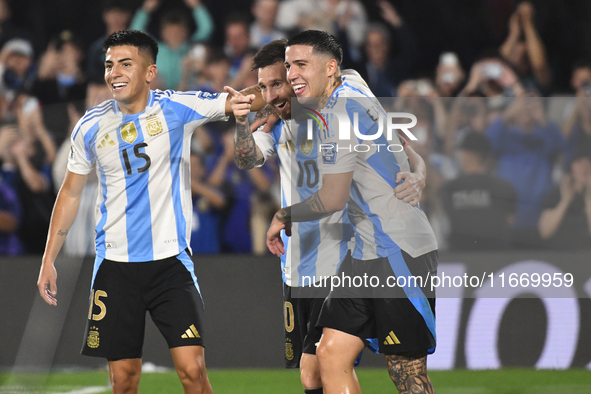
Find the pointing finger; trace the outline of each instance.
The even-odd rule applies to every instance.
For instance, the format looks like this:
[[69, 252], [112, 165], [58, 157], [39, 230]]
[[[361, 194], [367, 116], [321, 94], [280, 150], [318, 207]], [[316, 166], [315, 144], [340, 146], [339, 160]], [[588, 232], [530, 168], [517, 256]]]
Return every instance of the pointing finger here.
[[229, 86], [224, 86], [224, 90], [234, 97], [242, 96], [241, 93], [240, 93], [231, 87]]

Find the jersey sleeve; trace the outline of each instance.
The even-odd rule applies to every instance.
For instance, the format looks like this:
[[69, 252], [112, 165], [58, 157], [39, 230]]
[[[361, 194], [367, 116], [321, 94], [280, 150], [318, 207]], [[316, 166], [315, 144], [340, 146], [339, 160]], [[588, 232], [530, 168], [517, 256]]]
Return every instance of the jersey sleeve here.
[[[359, 131], [363, 134], [368, 134], [368, 130], [372, 128], [375, 123], [368, 117], [363, 106], [354, 99], [348, 98], [343, 98], [340, 105], [328, 117], [328, 132], [320, 131], [320, 151], [319, 164], [324, 174], [336, 174], [354, 171], [358, 156], [357, 147], [360, 143], [353, 130], [353, 123], [355, 114], [357, 114]], [[328, 138], [324, 138], [325, 134]]]
[[181, 92], [167, 91], [163, 93], [170, 96], [170, 102], [173, 109], [182, 122], [186, 124], [197, 121], [201, 123], [217, 121], [227, 121], [228, 117], [225, 112], [226, 99], [229, 93], [212, 93], [201, 91]]
[[256, 166], [261, 167], [267, 160], [271, 156], [276, 153], [275, 141], [271, 133], [267, 133], [260, 131], [263, 128], [261, 127], [253, 133], [253, 137], [256, 145], [261, 151], [263, 155], [264, 159], [263, 163]]
[[85, 125], [81, 125], [81, 119], [71, 134], [71, 145], [70, 152], [68, 156], [68, 163], [67, 167], [69, 171], [81, 175], [87, 175], [92, 171], [95, 165], [95, 161], [91, 152], [87, 152], [85, 140]]

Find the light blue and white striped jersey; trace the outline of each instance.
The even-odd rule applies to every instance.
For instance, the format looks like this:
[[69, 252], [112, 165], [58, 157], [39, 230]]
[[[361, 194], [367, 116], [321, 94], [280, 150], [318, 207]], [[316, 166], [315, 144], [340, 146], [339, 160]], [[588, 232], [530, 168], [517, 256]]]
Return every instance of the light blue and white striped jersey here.
[[89, 110], [78, 122], [71, 136], [72, 146], [67, 169], [76, 174], [86, 175], [96, 168], [99, 184], [96, 208], [96, 257], [122, 262], [140, 262], [158, 260], [177, 255], [190, 247], [192, 208], [190, 181], [190, 139], [196, 127], [207, 122], [227, 119], [225, 112], [226, 94], [212, 94], [204, 92], [176, 92], [168, 90], [163, 92], [151, 90], [146, 108], [141, 113], [129, 115], [121, 113], [116, 100], [109, 100]]
[[[289, 238], [282, 231], [282, 238], [287, 252], [281, 256], [282, 276], [285, 283], [292, 287], [308, 286], [321, 279], [335, 274], [340, 263], [346, 256], [348, 249], [347, 243], [352, 239], [353, 230], [344, 209], [325, 218], [309, 222], [293, 222], [291, 230], [293, 234]], [[319, 151], [317, 139], [308, 140], [306, 124], [301, 127], [296, 121], [278, 121], [269, 133], [254, 131], [253, 136], [257, 145], [262, 151], [265, 161], [275, 153], [279, 158], [282, 207], [293, 205], [306, 199], [319, 190], [322, 185], [322, 181], [317, 164]]]
[[[414, 258], [437, 249], [437, 243], [432, 229], [424, 212], [418, 207], [414, 207], [397, 198], [394, 194], [396, 174], [401, 170], [408, 171], [408, 161], [400, 146], [401, 153], [394, 153], [386, 148], [391, 144], [384, 134], [376, 140], [363, 140], [357, 137], [353, 131], [354, 117], [358, 117], [359, 133], [367, 135], [376, 135], [380, 111], [385, 118], [381, 105], [368, 89], [353, 85], [345, 81], [334, 91], [325, 108], [320, 111], [329, 126], [318, 133], [322, 151], [319, 166], [322, 174], [335, 174], [353, 171], [353, 179], [348, 204], [349, 217], [355, 228], [355, 245], [352, 256], [360, 260], [368, 260], [392, 255], [402, 249]], [[350, 127], [349, 140], [339, 134], [339, 122], [337, 114], [328, 111], [348, 116], [346, 124]]]
[[[313, 222], [292, 222], [292, 236], [288, 237], [282, 232], [282, 238], [287, 251], [281, 258], [283, 280], [288, 286], [297, 287], [310, 284], [307, 280], [305, 284], [301, 277], [307, 276], [319, 278], [335, 274], [340, 263], [346, 255], [353, 234], [351, 225], [345, 209], [330, 216]], [[307, 142], [306, 128], [293, 121], [282, 121], [274, 125], [270, 134], [257, 131], [253, 134], [255, 142], [263, 154], [265, 161], [274, 154], [278, 155], [280, 166], [280, 175], [282, 207], [289, 206], [304, 200], [317, 191], [323, 185], [318, 170], [318, 141]], [[342, 70], [342, 80], [359, 89], [369, 89], [361, 76], [354, 70]], [[292, 133], [291, 125], [299, 128]]]

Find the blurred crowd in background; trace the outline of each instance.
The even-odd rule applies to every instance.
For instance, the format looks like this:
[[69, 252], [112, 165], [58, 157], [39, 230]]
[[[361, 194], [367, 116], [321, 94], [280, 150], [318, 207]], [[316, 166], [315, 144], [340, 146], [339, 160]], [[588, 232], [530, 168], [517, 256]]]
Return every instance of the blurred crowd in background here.
[[[531, 1], [503, 0], [451, 1], [444, 7], [438, 1], [280, 0], [255, 0], [240, 2], [194, 0], [18, 1], [0, 0], [0, 255], [42, 254], [52, 207], [66, 170], [70, 133], [83, 112], [111, 97], [104, 81], [102, 42], [108, 34], [127, 28], [149, 31], [159, 42], [158, 75], [151, 88], [222, 92], [224, 84], [239, 89], [256, 84], [258, 75], [249, 68], [253, 54], [266, 43], [310, 28], [331, 31], [343, 46], [345, 57], [342, 68], [354, 68], [361, 74], [377, 97], [396, 97], [392, 109], [413, 113], [419, 121], [412, 131], [419, 141], [411, 142], [428, 166], [427, 186], [422, 195], [421, 208], [427, 213], [443, 250], [483, 250], [548, 248], [570, 250], [591, 248], [591, 35], [588, 28], [591, 6], [584, 1]], [[276, 161], [246, 172], [236, 167], [233, 156], [233, 123], [219, 122], [196, 129], [192, 144], [191, 169], [194, 210], [192, 244], [194, 253], [266, 253], [265, 234], [271, 216], [280, 204], [278, 170]], [[76, 221], [66, 240], [65, 253], [82, 256], [94, 254], [94, 224], [97, 178], [88, 181]], [[68, 19], [57, 17], [56, 10], [66, 15]]]

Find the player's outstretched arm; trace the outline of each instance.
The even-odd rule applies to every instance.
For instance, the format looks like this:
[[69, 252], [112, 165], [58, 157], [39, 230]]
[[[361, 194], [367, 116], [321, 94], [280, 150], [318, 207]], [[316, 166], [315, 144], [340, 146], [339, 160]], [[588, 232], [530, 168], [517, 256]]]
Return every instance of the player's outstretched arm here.
[[248, 117], [254, 98], [252, 94], [245, 96], [228, 86], [224, 88], [229, 94], [232, 111], [236, 119], [236, 130], [234, 138], [234, 158], [237, 166], [241, 169], [251, 169], [260, 164], [264, 161], [264, 157], [262, 151], [256, 144], [251, 132]]
[[67, 171], [64, 181], [57, 197], [53, 211], [48, 233], [47, 241], [37, 284], [40, 294], [44, 301], [51, 305], [57, 305], [57, 288], [56, 283], [57, 273], [55, 269], [54, 263], [60, 250], [63, 245], [66, 236], [76, 216], [80, 201], [80, 196], [88, 177], [87, 175], [80, 175]]
[[[422, 192], [426, 185], [426, 179], [427, 171], [425, 162], [422, 158], [410, 145], [406, 145], [404, 149], [409, 159], [412, 171], [414, 172], [399, 172], [396, 177], [396, 183], [399, 184], [394, 190], [396, 197], [414, 206], [419, 204]], [[400, 183], [403, 180], [405, 182]]]

